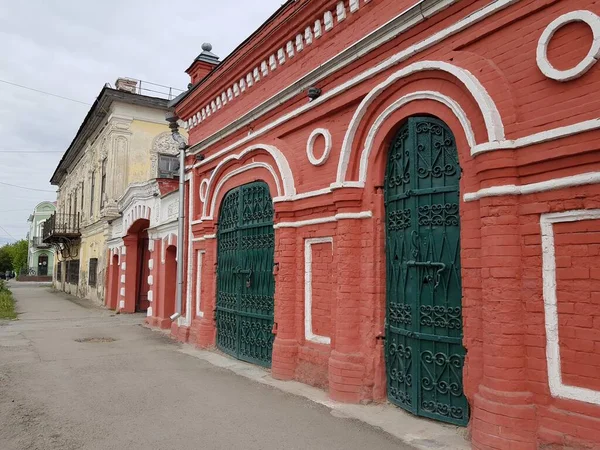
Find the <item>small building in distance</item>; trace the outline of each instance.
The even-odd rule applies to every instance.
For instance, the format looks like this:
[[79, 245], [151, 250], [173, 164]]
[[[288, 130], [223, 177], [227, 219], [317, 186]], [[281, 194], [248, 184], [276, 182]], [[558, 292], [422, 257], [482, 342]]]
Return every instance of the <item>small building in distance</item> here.
[[28, 237], [28, 244], [27, 273], [21, 274], [30, 277], [48, 277], [48, 281], [51, 280], [55, 257], [55, 250], [50, 244], [43, 241], [43, 225], [52, 215], [56, 210], [55, 202], [43, 201], [36, 206], [28, 219], [30, 226]]

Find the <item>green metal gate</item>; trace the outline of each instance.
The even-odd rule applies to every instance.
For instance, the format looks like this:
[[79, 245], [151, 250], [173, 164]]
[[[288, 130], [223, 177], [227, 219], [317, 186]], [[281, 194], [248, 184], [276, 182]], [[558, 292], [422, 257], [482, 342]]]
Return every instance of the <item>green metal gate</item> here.
[[273, 206], [268, 187], [264, 182], [254, 182], [236, 188], [228, 192], [222, 202], [218, 225], [217, 286], [216, 319], [218, 348], [239, 359], [269, 367], [271, 363], [273, 338], [274, 288], [273, 266], [274, 252]]
[[399, 131], [392, 142], [388, 157], [385, 181], [387, 281], [386, 344], [386, 366], [389, 400], [395, 404], [418, 415], [465, 426], [468, 421], [468, 404], [463, 392], [462, 376], [465, 352], [462, 342], [459, 195], [459, 182], [461, 174], [455, 141], [452, 133], [442, 121], [428, 117], [412, 117]]

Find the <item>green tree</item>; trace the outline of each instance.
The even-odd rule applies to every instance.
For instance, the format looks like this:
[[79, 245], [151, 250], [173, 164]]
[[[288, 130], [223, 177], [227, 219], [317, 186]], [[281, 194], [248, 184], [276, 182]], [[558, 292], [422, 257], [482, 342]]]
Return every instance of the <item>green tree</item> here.
[[12, 250], [11, 245], [8, 244], [0, 247], [0, 272], [5, 272], [13, 269]]
[[11, 245], [12, 249], [11, 253], [12, 259], [12, 267], [15, 272], [20, 272], [22, 269], [27, 270], [28, 250], [28, 243], [26, 239], [22, 239]]

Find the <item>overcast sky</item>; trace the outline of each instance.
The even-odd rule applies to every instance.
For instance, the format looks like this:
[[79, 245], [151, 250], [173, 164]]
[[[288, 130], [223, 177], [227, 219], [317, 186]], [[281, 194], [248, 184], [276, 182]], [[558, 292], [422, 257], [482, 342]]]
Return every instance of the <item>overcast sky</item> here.
[[261, 0], [254, 2], [235, 0], [172, 2], [153, 0], [32, 0], [22, 1], [0, 0], [0, 182], [48, 191], [41, 192], [0, 185], [0, 244], [5, 239], [24, 238], [28, 230], [27, 218], [37, 203], [44, 200], [56, 200], [55, 188], [49, 184], [50, 177], [89, 109], [89, 105], [68, 101], [12, 86], [7, 81], [91, 104], [105, 83], [113, 85], [117, 77], [124, 76], [184, 89], [189, 81], [184, 71], [201, 51], [202, 42], [212, 42], [214, 53], [223, 59], [282, 4], [285, 0]]

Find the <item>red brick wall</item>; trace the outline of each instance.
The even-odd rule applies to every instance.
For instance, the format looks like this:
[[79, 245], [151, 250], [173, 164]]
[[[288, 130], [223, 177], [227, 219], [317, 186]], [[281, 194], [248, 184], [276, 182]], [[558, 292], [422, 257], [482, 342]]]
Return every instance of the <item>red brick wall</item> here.
[[[216, 233], [219, 202], [230, 188], [259, 179], [266, 181], [274, 198], [283, 181], [276, 159], [259, 146], [274, 145], [290, 166], [297, 194], [322, 189], [320, 195], [275, 203], [275, 223], [328, 219], [322, 223], [275, 229], [275, 336], [272, 372], [277, 379], [295, 379], [328, 388], [332, 398], [343, 401], [384, 400], [386, 393], [385, 358], [383, 351], [386, 279], [383, 193], [381, 187], [391, 135], [410, 116], [428, 114], [441, 119], [454, 131], [462, 170], [461, 195], [492, 187], [509, 187], [549, 181], [540, 191], [487, 196], [460, 204], [464, 345], [467, 350], [463, 384], [472, 412], [470, 429], [476, 449], [535, 449], [544, 445], [600, 448], [600, 405], [552, 396], [549, 386], [542, 260], [544, 253], [540, 225], [542, 213], [600, 208], [599, 185], [560, 187], [554, 179], [600, 170], [600, 131], [592, 130], [513, 149], [498, 150], [472, 156], [463, 126], [447, 106], [432, 100], [414, 101], [388, 116], [375, 136], [364, 187], [327, 189], [335, 182], [344, 136], [361, 100], [377, 85], [407, 65], [422, 61], [442, 61], [469, 71], [496, 103], [508, 141], [598, 117], [599, 106], [600, 66], [593, 67], [584, 77], [563, 83], [545, 77], [536, 64], [536, 46], [541, 33], [554, 18], [578, 8], [600, 13], [599, 5], [591, 0], [574, 3], [566, 0], [520, 0], [482, 22], [420, 52], [299, 115], [275, 129], [236, 146], [229, 153], [209, 161], [218, 152], [307, 103], [301, 94], [202, 152], [208, 159], [193, 170], [195, 187], [220, 168], [212, 187], [250, 162], [271, 165], [273, 173], [263, 167], [240, 172], [226, 180], [215, 197], [215, 218], [193, 224], [194, 248], [206, 250], [206, 271], [202, 274], [205, 316], [196, 323], [199, 346], [214, 346], [214, 323], [216, 239], [205, 237]], [[564, 383], [600, 390], [600, 376], [593, 374], [598, 353], [598, 299], [596, 250], [599, 226], [586, 222], [555, 225], [559, 321]], [[311, 48], [313, 58], [297, 57], [192, 131], [191, 145], [235, 120], [244, 112], [279, 91], [319, 61], [316, 55], [335, 55], [402, 5], [382, 0], [370, 2], [357, 16]], [[468, 119], [478, 144], [489, 139], [484, 114], [470, 90], [452, 75], [434, 69], [401, 79], [389, 86], [365, 111], [352, 145], [346, 181], [358, 181], [361, 151], [375, 119], [400, 97], [419, 91], [436, 91], [456, 101]], [[318, 83], [325, 93], [415, 44], [420, 43], [491, 2], [480, 0], [459, 2]], [[313, 323], [316, 334], [329, 333], [331, 345], [309, 343], [304, 336], [304, 239], [333, 236], [333, 256], [321, 262], [328, 245], [314, 245]], [[571, 65], [588, 52], [591, 34], [585, 25], [573, 24], [558, 31], [549, 45], [549, 59], [560, 69]], [[309, 163], [305, 152], [308, 135], [319, 126], [330, 130], [333, 146], [328, 162], [317, 168]], [[233, 77], [182, 106], [184, 114], [192, 114], [237, 77]], [[193, 220], [200, 220], [203, 203], [196, 194]], [[336, 219], [335, 215], [353, 215], [367, 211], [371, 217]], [[241, 152], [253, 144], [257, 148], [241, 157]], [[324, 300], [330, 298], [330, 322]], [[248, 68], [256, 63], [253, 56], [248, 59]]]

